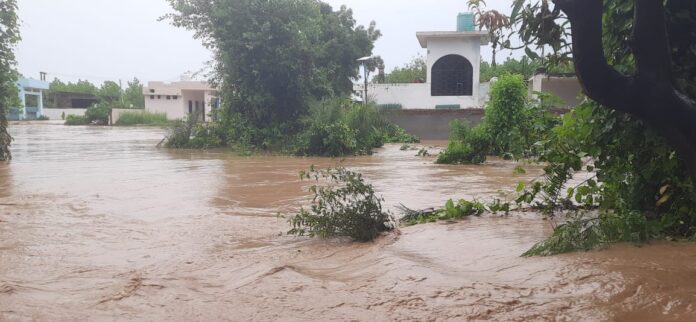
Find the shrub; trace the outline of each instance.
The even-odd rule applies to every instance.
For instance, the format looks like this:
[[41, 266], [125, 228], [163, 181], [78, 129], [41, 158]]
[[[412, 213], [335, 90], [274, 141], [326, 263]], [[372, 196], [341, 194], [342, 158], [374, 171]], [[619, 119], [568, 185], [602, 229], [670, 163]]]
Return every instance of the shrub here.
[[455, 120], [450, 123], [450, 142], [447, 149], [438, 156], [436, 163], [441, 164], [479, 164], [485, 162], [487, 153], [489, 150], [490, 141], [485, 126], [480, 125], [471, 129], [467, 123], [459, 120]]
[[95, 104], [86, 110], [85, 115], [86, 120], [87, 119], [88, 123], [95, 124], [104, 125], [108, 125], [110, 116], [111, 110], [110, 104], [106, 102], [101, 102]]
[[484, 121], [485, 126], [491, 141], [491, 153], [498, 155], [509, 153], [516, 155], [522, 155], [527, 144], [524, 134], [523, 125], [527, 123], [525, 116], [525, 107], [527, 103], [527, 88], [524, 79], [519, 75], [502, 75], [499, 80], [491, 85], [490, 101], [486, 107]]
[[346, 236], [362, 242], [370, 241], [378, 237], [380, 233], [393, 230], [394, 224], [392, 216], [382, 209], [382, 198], [376, 196], [372, 185], [365, 182], [361, 174], [341, 168], [318, 170], [311, 166], [309, 172], [300, 172], [300, 177], [304, 180], [326, 181], [327, 185], [314, 185], [308, 190], [314, 194], [312, 205], [310, 209], [301, 208], [300, 213], [289, 219], [292, 229], [287, 233], [294, 235], [326, 238]]
[[68, 115], [65, 119], [65, 125], [73, 126], [80, 125], [85, 125], [89, 124], [89, 123], [88, 119], [84, 116], [76, 115]]
[[169, 123], [166, 113], [152, 113], [145, 111], [130, 111], [128, 112], [124, 112], [121, 114], [119, 119], [115, 124], [121, 126], [144, 125], [164, 125]]
[[308, 116], [302, 120], [303, 130], [299, 135], [295, 148], [296, 153], [302, 155], [334, 156], [371, 154], [373, 149], [380, 147], [387, 143], [409, 143], [418, 142], [418, 138], [408, 134], [401, 128], [384, 120], [374, 105], [357, 104], [345, 99], [331, 99], [314, 103], [310, 107]]
[[383, 129], [384, 137], [384, 143], [420, 143], [420, 138], [414, 135], [407, 133], [404, 129], [397, 125], [392, 123], [388, 123]]
[[222, 147], [223, 143], [218, 133], [219, 132], [218, 125], [214, 124], [210, 126], [198, 122], [195, 114], [192, 114], [184, 120], [179, 120], [172, 123], [168, 129], [168, 133], [165, 139], [165, 147], [179, 149], [204, 149]]

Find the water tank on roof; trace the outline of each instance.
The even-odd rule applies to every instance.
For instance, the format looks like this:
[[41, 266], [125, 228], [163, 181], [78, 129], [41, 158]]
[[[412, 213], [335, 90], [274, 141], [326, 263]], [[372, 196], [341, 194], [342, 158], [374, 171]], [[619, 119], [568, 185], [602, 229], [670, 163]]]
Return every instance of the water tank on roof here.
[[474, 14], [472, 13], [468, 12], [466, 13], [461, 13], [458, 15], [457, 22], [457, 31], [460, 32], [468, 32], [475, 31], [475, 29]]

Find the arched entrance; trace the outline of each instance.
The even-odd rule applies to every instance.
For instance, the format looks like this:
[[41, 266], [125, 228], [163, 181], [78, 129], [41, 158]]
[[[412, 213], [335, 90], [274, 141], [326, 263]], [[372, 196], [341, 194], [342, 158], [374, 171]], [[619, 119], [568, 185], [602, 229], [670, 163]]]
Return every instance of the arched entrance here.
[[451, 54], [441, 58], [432, 66], [431, 96], [473, 96], [473, 66], [467, 59], [459, 55]]

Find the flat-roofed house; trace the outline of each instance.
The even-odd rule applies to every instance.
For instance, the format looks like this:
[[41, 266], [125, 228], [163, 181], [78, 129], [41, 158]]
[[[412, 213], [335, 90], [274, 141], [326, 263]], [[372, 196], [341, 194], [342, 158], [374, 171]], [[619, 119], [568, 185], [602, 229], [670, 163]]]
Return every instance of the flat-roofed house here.
[[8, 119], [13, 120], [34, 120], [43, 116], [43, 91], [48, 90], [50, 85], [45, 81], [27, 78], [21, 78], [16, 83], [21, 104], [19, 107], [9, 109]]
[[219, 107], [219, 101], [217, 97], [217, 92], [207, 81], [194, 81], [162, 82], [155, 81], [148, 82], [148, 86], [143, 88], [145, 99], [145, 110], [152, 113], [165, 113], [170, 120], [183, 119], [191, 115], [195, 115], [199, 121], [205, 122], [210, 121], [211, 112]]

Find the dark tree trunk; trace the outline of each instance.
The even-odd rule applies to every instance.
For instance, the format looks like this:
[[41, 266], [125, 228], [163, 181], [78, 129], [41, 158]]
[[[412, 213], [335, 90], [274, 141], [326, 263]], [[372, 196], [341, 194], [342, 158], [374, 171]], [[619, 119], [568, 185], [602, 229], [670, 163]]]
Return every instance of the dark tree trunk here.
[[680, 159], [691, 176], [696, 182], [696, 103], [681, 93], [674, 87], [671, 72], [671, 59], [664, 8], [661, 0], [635, 0], [634, 34], [632, 50], [637, 62], [637, 73], [631, 77], [623, 75], [608, 65], [604, 52], [602, 37], [603, 0], [555, 0], [556, 5], [568, 16], [571, 24], [573, 43], [573, 56], [577, 75], [586, 95], [604, 106], [632, 115], [657, 131], [667, 139], [677, 152]]

